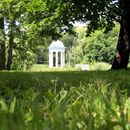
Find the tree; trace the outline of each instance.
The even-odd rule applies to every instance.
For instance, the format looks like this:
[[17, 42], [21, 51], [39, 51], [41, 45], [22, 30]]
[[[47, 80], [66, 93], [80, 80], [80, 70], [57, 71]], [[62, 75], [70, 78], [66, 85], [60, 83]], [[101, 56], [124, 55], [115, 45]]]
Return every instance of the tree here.
[[84, 0], [78, 1], [80, 0], [60, 0], [62, 1], [60, 6], [63, 8], [60, 10], [60, 14], [62, 14], [59, 19], [59, 23], [63, 23], [67, 25], [71, 25], [69, 21], [75, 22], [73, 21], [80, 21], [87, 22], [88, 29], [87, 34], [89, 34], [100, 28], [105, 28], [105, 32], [111, 30], [115, 23], [116, 22], [118, 22], [120, 25], [120, 30], [116, 52], [114, 60], [112, 65], [112, 69], [122, 69], [127, 68], [129, 58], [130, 48], [129, 49], [130, 43], [130, 23], [129, 25], [130, 19], [130, 1], [128, 0], [87, 0], [89, 1]]
[[117, 24], [112, 30], [105, 34], [104, 35], [103, 30], [98, 30], [93, 33], [92, 33], [90, 37], [87, 37], [86, 41], [87, 43], [84, 49], [82, 49], [86, 52], [85, 53], [83, 61], [90, 62], [90, 63], [93, 62], [106, 62], [112, 64], [115, 52], [116, 44], [118, 40], [119, 25]]
[[81, 26], [75, 26], [74, 29], [76, 35], [63, 34], [62, 38], [62, 40], [66, 48], [67, 46], [66, 53], [66, 61], [67, 65], [72, 66], [76, 65], [74, 64], [85, 63], [91, 63], [89, 64], [96, 62], [106, 62], [112, 64], [112, 63], [114, 56], [116, 45], [116, 43], [118, 39], [119, 25], [117, 24], [112, 30], [105, 34], [104, 35], [103, 30], [98, 30], [91, 34], [91, 36], [87, 37], [86, 36], [86, 30], [87, 30], [84, 24], [79, 25]]
[[[9, 40], [6, 39], [6, 40], [8, 51], [5, 50], [5, 44], [2, 45], [4, 46], [2, 50], [3, 50], [3, 55], [0, 56], [3, 57], [2, 62], [3, 62], [5, 67], [1, 68], [4, 69], [5, 69], [5, 68], [9, 70], [11, 69], [13, 58], [13, 51], [15, 44], [14, 40], [16, 36], [17, 25], [16, 23], [19, 18], [20, 17], [21, 17], [22, 12], [21, 7], [22, 7], [21, 5], [22, 1], [20, 2], [17, 0], [11, 0], [13, 1], [7, 0], [2, 0], [0, 3], [1, 10], [2, 12], [1, 16], [3, 19], [3, 25], [2, 23], [3, 28], [4, 36], [6, 35], [7, 36]], [[7, 55], [7, 62], [4, 57], [6, 52], [7, 52], [6, 57]], [[5, 31], [5, 27], [6, 25], [6, 29]], [[4, 64], [7, 63], [6, 65]]]
[[5, 60], [6, 62], [5, 55], [5, 38], [4, 25], [4, 16], [3, 18], [1, 14], [0, 19], [0, 70], [6, 69], [5, 68]]
[[[29, 54], [28, 52], [32, 53], [34, 49], [38, 45], [42, 43], [43, 44], [44, 37], [48, 36], [49, 35], [53, 36], [57, 35], [60, 30], [60, 29], [57, 22], [55, 22], [58, 16], [54, 15], [58, 10], [56, 12], [57, 6], [54, 1], [50, 4], [47, 3], [47, 0], [31, 0], [27, 1], [23, 0], [1, 0], [0, 3], [0, 29], [2, 34], [0, 38], [0, 57], [1, 55], [0, 62], [0, 69], [5, 69], [5, 68], [9, 70], [12, 69], [13, 61], [15, 61], [15, 65], [13, 66], [17, 66], [16, 63], [17, 59], [19, 59], [19, 64], [22, 63], [26, 63], [22, 60], [25, 60], [25, 54]], [[5, 41], [4, 37], [6, 36], [7, 37], [6, 42], [6, 48], [5, 45]], [[23, 51], [24, 55], [23, 57], [22, 53]], [[6, 54], [6, 60], [5, 57], [5, 52]], [[6, 27], [6, 32], [5, 29], [5, 25]], [[24, 66], [22, 65], [17, 65], [20, 66]], [[16, 59], [16, 55], [17, 53], [17, 57]], [[13, 59], [14, 57], [15, 55], [15, 59]], [[7, 63], [6, 64], [6, 65], [3, 64]], [[4, 67], [1, 66], [5, 65], [4, 66]], [[1, 40], [4, 39], [3, 41]], [[31, 58], [26, 58], [29, 59]]]

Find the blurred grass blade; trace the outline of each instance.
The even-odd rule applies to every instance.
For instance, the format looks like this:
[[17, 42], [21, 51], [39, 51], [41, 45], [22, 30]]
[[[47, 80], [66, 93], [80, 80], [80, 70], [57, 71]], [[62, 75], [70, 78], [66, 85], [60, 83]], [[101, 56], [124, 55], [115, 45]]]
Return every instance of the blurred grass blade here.
[[0, 99], [0, 103], [2, 108], [1, 107], [2, 111], [3, 111], [7, 112], [8, 109], [7, 108], [5, 101], [2, 99]]
[[10, 113], [14, 113], [15, 106], [16, 102], [16, 96], [11, 103], [9, 111]]

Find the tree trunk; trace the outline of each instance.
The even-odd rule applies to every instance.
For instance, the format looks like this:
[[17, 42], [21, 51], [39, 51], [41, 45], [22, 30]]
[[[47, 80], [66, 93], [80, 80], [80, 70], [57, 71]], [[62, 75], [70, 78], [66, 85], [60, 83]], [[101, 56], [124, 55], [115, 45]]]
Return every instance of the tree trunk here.
[[130, 46], [129, 37], [130, 29], [129, 31], [128, 25], [126, 29], [125, 25], [126, 27], [126, 22], [124, 21], [122, 21], [120, 29], [119, 39], [118, 41], [116, 53], [113, 64], [112, 65], [112, 69], [126, 69], [128, 64], [129, 58], [130, 49], [129, 46]]
[[0, 28], [2, 39], [0, 41], [0, 70], [4, 70], [5, 68], [5, 64], [6, 60], [5, 55], [5, 39], [4, 26], [4, 18], [2, 17], [0, 17]]
[[13, 31], [14, 23], [16, 22], [12, 22], [11, 24], [11, 28], [9, 36], [9, 46], [8, 51], [7, 64], [7, 70], [11, 70], [12, 62], [13, 58], [13, 54], [14, 40], [14, 36]]
[[126, 69], [128, 65], [130, 50], [130, 10], [128, 6], [129, 6], [128, 2], [130, 1], [128, 0], [126, 0], [126, 2], [122, 4], [121, 8], [125, 11], [123, 11], [124, 15], [122, 17], [120, 24], [120, 31], [118, 41], [116, 52], [115, 57], [113, 62], [111, 70], [112, 69]]

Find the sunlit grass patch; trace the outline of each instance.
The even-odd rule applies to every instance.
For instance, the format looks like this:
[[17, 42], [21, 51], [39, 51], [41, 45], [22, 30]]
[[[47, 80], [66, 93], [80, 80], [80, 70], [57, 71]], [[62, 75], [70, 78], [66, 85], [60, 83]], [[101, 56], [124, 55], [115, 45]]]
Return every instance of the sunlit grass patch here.
[[68, 67], [62, 68], [58, 67], [60, 68], [53, 67], [55, 68], [49, 68], [48, 65], [36, 64], [34, 65], [33, 65], [31, 69], [28, 71], [37, 72], [49, 72], [62, 71], [78, 71], [79, 69], [69, 67], [68, 69]]
[[107, 63], [103, 62], [97, 62], [91, 65], [90, 66], [90, 70], [107, 70], [111, 69], [111, 65]]

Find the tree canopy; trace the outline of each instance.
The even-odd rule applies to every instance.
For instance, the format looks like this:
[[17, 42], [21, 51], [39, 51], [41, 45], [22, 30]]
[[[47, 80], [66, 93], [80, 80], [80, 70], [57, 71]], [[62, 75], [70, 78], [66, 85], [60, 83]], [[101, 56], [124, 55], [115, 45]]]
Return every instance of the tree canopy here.
[[60, 4], [62, 8], [61, 15], [59, 21], [59, 23], [64, 23], [69, 25], [71, 20], [71, 22], [78, 21], [82, 21], [87, 23], [88, 30], [87, 31], [87, 35], [88, 35], [96, 30], [101, 28], [105, 28], [105, 30], [103, 31], [107, 32], [112, 29], [112, 28], [115, 24], [115, 22], [118, 22], [120, 25], [120, 32], [115, 57], [113, 62], [112, 69], [122, 69], [127, 68], [129, 58], [130, 48], [129, 49], [130, 44], [129, 40], [130, 36], [130, 29], [129, 25], [130, 19], [130, 1], [128, 0], [87, 0], [89, 1], [84, 0], [78, 1], [80, 0], [60, 0], [61, 4]]
[[[40, 44], [44, 44], [44, 40], [46, 36], [51, 36], [54, 38], [60, 37], [60, 32], [66, 32], [73, 33], [72, 27], [75, 21], [79, 21], [86, 22], [87, 28], [87, 35], [88, 35], [98, 29], [103, 29], [104, 27], [104, 32], [109, 32], [115, 24], [115, 22], [119, 22], [120, 26], [121, 26], [117, 48], [112, 68], [116, 69], [119, 68], [127, 68], [129, 56], [130, 49], [129, 48], [130, 44], [129, 40], [130, 36], [129, 24], [130, 18], [130, 7], [129, 0], [87, 0], [89, 1], [83, 0], [27, 0], [29, 1], [21, 0], [0, 0], [0, 30], [1, 34], [0, 41], [0, 56], [1, 54], [0, 63], [0, 69], [11, 69], [12, 64], [13, 60], [15, 54], [23, 54], [19, 51], [23, 50], [24, 54], [30, 54], [27, 50], [34, 51], [35, 46]], [[25, 59], [26, 55], [25, 57], [22, 59]]]
[[[89, 1], [83, 0], [60, 0], [60, 8], [62, 8], [60, 12], [61, 17], [60, 15], [59, 23], [65, 23], [66, 25], [71, 22], [70, 21], [74, 22], [78, 20], [79, 21], [87, 22], [88, 28], [89, 26], [88, 32], [94, 31], [95, 30], [99, 28], [106, 28], [106, 30], [111, 29], [112, 26], [114, 26], [115, 21], [120, 23], [123, 16], [124, 17], [126, 16], [124, 15], [129, 15], [130, 9], [130, 5], [128, 0], [87, 0]], [[50, 2], [51, 4], [51, 1]]]

